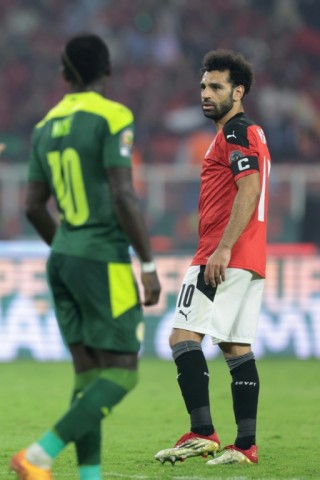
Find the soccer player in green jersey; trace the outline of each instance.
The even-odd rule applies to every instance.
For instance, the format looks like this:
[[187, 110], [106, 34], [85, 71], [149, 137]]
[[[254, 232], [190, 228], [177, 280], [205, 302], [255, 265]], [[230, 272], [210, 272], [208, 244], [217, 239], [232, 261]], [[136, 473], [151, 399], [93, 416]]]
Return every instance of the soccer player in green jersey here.
[[[56, 315], [62, 335], [70, 350], [75, 371], [75, 385], [69, 410], [33, 444], [13, 456], [9, 465], [19, 479], [38, 480], [53, 479], [51, 470], [54, 459], [71, 442], [75, 443], [80, 480], [101, 480], [101, 422], [137, 383], [138, 354], [143, 330], [141, 304], [131, 266], [129, 246], [133, 247], [141, 262], [141, 280], [144, 290], [144, 305], [154, 305], [159, 301], [160, 287], [147, 232], [131, 177], [131, 155], [134, 131], [134, 117], [129, 109], [104, 97], [106, 80], [111, 71], [108, 48], [99, 36], [89, 34], [76, 36], [67, 43], [62, 54], [62, 69], [71, 91], [36, 126], [33, 133], [26, 201], [26, 215], [41, 237], [51, 248], [47, 266], [48, 281], [52, 292]], [[48, 208], [48, 202], [53, 194], [61, 217], [58, 224]]]

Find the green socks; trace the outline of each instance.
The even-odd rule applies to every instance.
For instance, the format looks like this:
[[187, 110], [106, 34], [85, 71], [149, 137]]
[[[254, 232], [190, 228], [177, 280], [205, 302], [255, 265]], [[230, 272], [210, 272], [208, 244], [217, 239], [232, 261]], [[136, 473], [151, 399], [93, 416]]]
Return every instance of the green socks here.
[[101, 470], [100, 465], [93, 465], [91, 466], [81, 466], [79, 469], [80, 480], [101, 480]]
[[[84, 476], [92, 475], [90, 470], [88, 475], [88, 468], [98, 468], [100, 472], [101, 454], [101, 423], [94, 425], [90, 431], [75, 443], [77, 462], [79, 467], [80, 478], [87, 478]], [[72, 405], [83, 395], [83, 391], [88, 385], [99, 377], [100, 373], [100, 369], [92, 369], [92, 370], [75, 375], [75, 387], [70, 405]], [[100, 474], [95, 473], [93, 477], [95, 479], [100, 480], [101, 476]], [[87, 469], [81, 475], [80, 470], [83, 468]]]
[[36, 460], [35, 465], [40, 463], [46, 466], [40, 468], [50, 468], [51, 460], [55, 459], [68, 443], [74, 441], [76, 448], [79, 468], [80, 480], [101, 480], [100, 456], [101, 452], [101, 422], [104, 417], [110, 414], [114, 406], [118, 404], [122, 399], [137, 384], [137, 371], [118, 368], [111, 368], [103, 370], [93, 370], [76, 376], [75, 388], [70, 408], [64, 416], [57, 422], [52, 430], [47, 432], [34, 444], [30, 448], [30, 455], [34, 455]]
[[53, 431], [47, 431], [37, 442], [37, 444], [41, 446], [44, 451], [53, 459], [57, 457], [59, 453], [63, 450], [66, 445], [64, 441]]
[[109, 368], [101, 371], [99, 378], [92, 382], [84, 389], [83, 394], [74, 404], [66, 414], [54, 427], [58, 434], [65, 443], [72, 441], [76, 442], [87, 433], [92, 430], [93, 426], [99, 424], [103, 418], [109, 414], [114, 406], [119, 403], [122, 399], [134, 386], [137, 382], [137, 372], [129, 370], [117, 368]]

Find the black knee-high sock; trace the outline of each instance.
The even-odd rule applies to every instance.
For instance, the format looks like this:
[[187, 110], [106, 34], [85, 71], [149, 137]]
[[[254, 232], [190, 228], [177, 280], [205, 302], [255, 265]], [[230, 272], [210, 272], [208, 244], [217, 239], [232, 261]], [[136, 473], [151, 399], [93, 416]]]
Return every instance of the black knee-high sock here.
[[175, 358], [175, 362], [177, 366], [178, 376], [178, 381], [185, 403], [187, 410], [190, 415], [191, 425], [191, 431], [202, 435], [209, 436], [214, 432], [210, 411], [209, 393], [208, 389], [209, 381], [209, 376], [207, 364], [201, 348], [196, 350], [186, 351]]
[[256, 443], [256, 424], [259, 390], [259, 379], [255, 361], [253, 358], [232, 369], [231, 368], [232, 382], [231, 386], [232, 392], [234, 414], [238, 429], [235, 445], [239, 448], [243, 449], [247, 449]]

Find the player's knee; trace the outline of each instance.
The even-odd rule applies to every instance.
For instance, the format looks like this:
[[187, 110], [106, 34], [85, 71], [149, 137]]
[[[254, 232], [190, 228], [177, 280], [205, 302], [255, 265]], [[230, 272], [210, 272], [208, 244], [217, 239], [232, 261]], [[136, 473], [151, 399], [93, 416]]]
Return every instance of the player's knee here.
[[128, 385], [128, 392], [134, 389], [138, 383], [139, 381], [139, 376], [137, 371], [135, 371], [129, 370], [127, 385]]
[[182, 342], [177, 343], [172, 346], [172, 355], [174, 360], [177, 360], [177, 358], [184, 354], [188, 352], [195, 351], [201, 351], [202, 353], [202, 348], [200, 343], [195, 341], [187, 340]]
[[188, 331], [181, 329], [176, 329], [174, 328], [171, 333], [170, 337], [169, 338], [169, 344], [172, 350], [174, 349], [176, 345], [184, 343], [187, 344], [193, 345], [195, 344], [200, 345], [200, 349], [201, 347], [201, 343], [204, 335], [196, 333], [197, 332]]
[[245, 353], [247, 354], [231, 357], [225, 358], [227, 364], [232, 374], [235, 370], [244, 365], [248, 365], [246, 364], [251, 361], [251, 362], [255, 360], [254, 353], [252, 352]]
[[137, 385], [138, 381], [138, 374], [137, 370], [134, 370], [122, 368], [110, 368], [102, 371], [100, 375], [101, 378], [106, 380], [116, 385], [121, 388], [127, 393], [133, 389]]

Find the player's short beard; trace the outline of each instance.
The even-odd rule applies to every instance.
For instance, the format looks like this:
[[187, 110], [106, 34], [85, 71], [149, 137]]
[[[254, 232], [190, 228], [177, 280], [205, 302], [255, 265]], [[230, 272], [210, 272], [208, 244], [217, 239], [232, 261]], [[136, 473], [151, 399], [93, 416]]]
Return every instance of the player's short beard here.
[[204, 111], [204, 115], [209, 118], [215, 121], [218, 121], [222, 119], [232, 108], [234, 104], [233, 96], [232, 92], [229, 97], [222, 103], [219, 106], [215, 105], [214, 110], [213, 110], [209, 112]]

